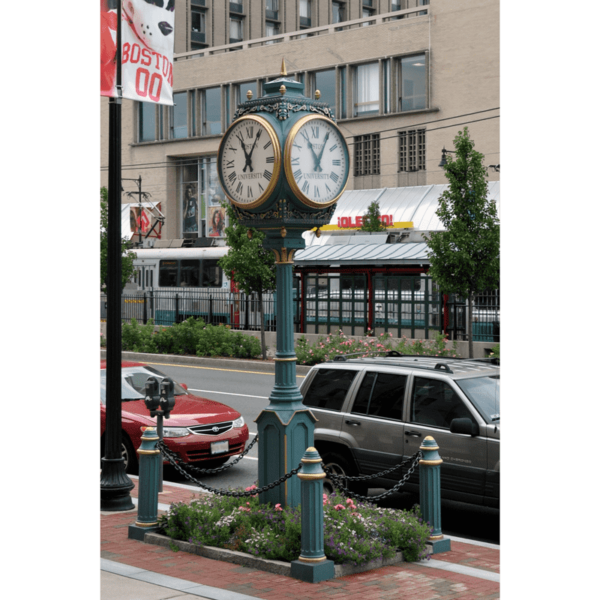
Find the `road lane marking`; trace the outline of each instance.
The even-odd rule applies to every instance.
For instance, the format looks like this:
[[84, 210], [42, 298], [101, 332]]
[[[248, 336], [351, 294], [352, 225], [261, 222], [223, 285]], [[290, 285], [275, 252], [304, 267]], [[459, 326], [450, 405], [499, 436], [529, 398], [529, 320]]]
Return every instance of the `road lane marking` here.
[[267, 397], [251, 395], [241, 394], [226, 392], [208, 390], [204, 390], [188, 388], [188, 391], [194, 391], [203, 393], [220, 394], [228, 395], [232, 396], [249, 397], [263, 399], [270, 399]]
[[[256, 374], [274, 376], [274, 373], [257, 372], [253, 371], [230, 369], [226, 369], [214, 367], [209, 367], [186, 365], [181, 365], [161, 363], [149, 362], [145, 361], [144, 364], [160, 366], [182, 368], [203, 369], [208, 370], [212, 370], [243, 373], [250, 374]], [[305, 378], [305, 376], [301, 375], [296, 375], [297, 378]]]

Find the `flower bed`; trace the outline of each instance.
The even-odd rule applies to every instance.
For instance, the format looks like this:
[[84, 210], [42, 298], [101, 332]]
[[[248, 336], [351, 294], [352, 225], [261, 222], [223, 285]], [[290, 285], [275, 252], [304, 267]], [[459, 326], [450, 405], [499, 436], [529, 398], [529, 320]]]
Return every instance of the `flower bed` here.
[[336, 356], [352, 354], [357, 358], [371, 355], [375, 352], [382, 352], [394, 350], [402, 354], [415, 355], [449, 357], [457, 357], [456, 341], [454, 341], [451, 348], [447, 348], [448, 338], [442, 333], [437, 333], [434, 339], [426, 340], [410, 340], [404, 336], [394, 343], [391, 333], [382, 333], [375, 338], [371, 329], [366, 332], [370, 336], [365, 339], [351, 338], [346, 336], [340, 329], [336, 334], [331, 334], [321, 337], [314, 344], [310, 344], [304, 336], [300, 337], [296, 343], [296, 353], [298, 360], [298, 364], [312, 365], [334, 359]]
[[[244, 553], [264, 559], [290, 562], [299, 558], [301, 551], [301, 516], [300, 507], [293, 508], [260, 504], [257, 496], [242, 498], [203, 496], [188, 503], [173, 503], [166, 514], [160, 517], [159, 524], [163, 533], [174, 540], [181, 540], [197, 546], [210, 546]], [[417, 505], [410, 511], [379, 508], [369, 503], [355, 502], [336, 494], [328, 497], [324, 494], [324, 553], [336, 564], [363, 565], [377, 559], [393, 558], [401, 551], [406, 561], [414, 561], [427, 557], [426, 542], [432, 530], [422, 519]]]

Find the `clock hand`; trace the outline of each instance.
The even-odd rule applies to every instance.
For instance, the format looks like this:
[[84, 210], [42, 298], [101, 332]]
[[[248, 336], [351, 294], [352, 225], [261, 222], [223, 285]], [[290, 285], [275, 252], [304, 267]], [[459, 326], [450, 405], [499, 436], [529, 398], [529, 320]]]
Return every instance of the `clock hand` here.
[[329, 132], [327, 132], [324, 139], [323, 145], [318, 157], [316, 159], [317, 161], [315, 170], [322, 171], [320, 164], [325, 147], [327, 141], [329, 137]]
[[261, 130], [259, 130], [256, 135], [255, 140], [251, 149], [248, 155], [247, 156], [246, 164], [249, 166], [251, 171], [253, 171], [252, 165], [251, 162], [251, 158], [257, 142], [260, 136], [261, 132]]
[[247, 167], [250, 167], [250, 170], [253, 171], [251, 164], [251, 157], [246, 150], [245, 145], [243, 139], [240, 135], [236, 134], [236, 136], [239, 140], [246, 159], [246, 161], [245, 165], [243, 169], [243, 172], [245, 172]]

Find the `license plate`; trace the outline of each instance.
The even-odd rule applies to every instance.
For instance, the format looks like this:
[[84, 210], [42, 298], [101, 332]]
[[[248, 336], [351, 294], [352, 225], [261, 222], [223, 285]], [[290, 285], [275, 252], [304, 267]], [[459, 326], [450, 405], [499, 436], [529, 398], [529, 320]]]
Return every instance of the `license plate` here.
[[222, 441], [218, 442], [215, 442], [211, 443], [211, 454], [217, 454], [224, 453], [228, 452], [229, 448], [229, 446], [228, 441]]

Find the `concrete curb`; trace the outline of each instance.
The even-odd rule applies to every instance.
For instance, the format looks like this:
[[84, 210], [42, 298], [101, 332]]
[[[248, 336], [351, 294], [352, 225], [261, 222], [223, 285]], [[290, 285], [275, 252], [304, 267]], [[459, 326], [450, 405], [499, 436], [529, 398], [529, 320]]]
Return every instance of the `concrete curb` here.
[[[174, 540], [167, 536], [154, 533], [145, 533], [144, 542], [150, 544], [168, 548], [175, 546], [180, 550], [207, 558], [236, 564], [269, 572], [275, 574], [291, 577], [291, 563], [281, 561], [258, 558], [245, 553], [208, 546], [201, 546], [178, 540]], [[405, 561], [401, 552], [388, 559], [384, 558], [376, 559], [365, 564], [357, 566], [349, 565], [334, 565], [335, 578], [352, 575], [375, 569], [398, 564]]]
[[[265, 373], [275, 373], [275, 362], [258, 360], [250, 360], [217, 358], [197, 357], [186, 355], [173, 355], [163, 354], [141, 353], [122, 351], [122, 360], [126, 360], [138, 362], [149, 362], [176, 365], [200, 366], [210, 368], [244, 371], [251, 371]], [[297, 365], [296, 370], [297, 374], [303, 376], [307, 374], [312, 367]], [[101, 359], [106, 359], [106, 349], [101, 349]]]

